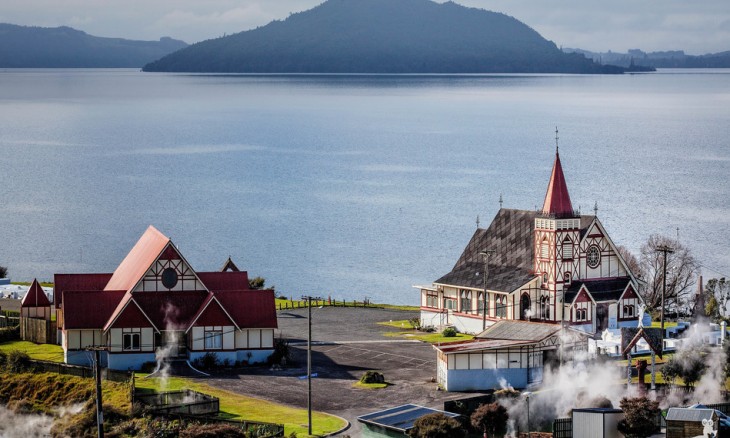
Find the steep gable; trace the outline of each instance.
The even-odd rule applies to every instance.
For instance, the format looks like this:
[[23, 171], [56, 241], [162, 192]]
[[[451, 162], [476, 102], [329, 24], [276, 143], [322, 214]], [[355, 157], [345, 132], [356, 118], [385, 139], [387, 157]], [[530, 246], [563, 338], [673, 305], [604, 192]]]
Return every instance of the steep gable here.
[[26, 294], [23, 298], [21, 302], [21, 307], [50, 307], [51, 305], [50, 301], [47, 297], [45, 293], [37, 280], [38, 279], [34, 279]]
[[207, 291], [206, 287], [200, 280], [197, 274], [185, 259], [174, 246], [172, 242], [168, 242], [166, 246], [158, 257], [151, 264], [135, 286], [132, 292], [152, 292], [175, 291]]
[[103, 290], [119, 290], [130, 291], [134, 288], [167, 246], [171, 240], [152, 226], [149, 226], [145, 232], [117, 268], [109, 281]]

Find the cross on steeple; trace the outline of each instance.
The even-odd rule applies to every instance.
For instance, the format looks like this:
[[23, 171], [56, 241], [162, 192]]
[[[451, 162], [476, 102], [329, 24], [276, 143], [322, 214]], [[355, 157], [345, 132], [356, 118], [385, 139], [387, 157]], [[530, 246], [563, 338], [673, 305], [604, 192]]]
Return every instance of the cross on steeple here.
[[500, 209], [502, 209], [503, 205], [503, 197], [501, 193], [500, 194], [499, 201]]
[[559, 147], [558, 142], [559, 138], [558, 133], [559, 132], [557, 126], [556, 127], [555, 131], [556, 135], [555, 137], [556, 143], [556, 153], [560, 152], [559, 151]]
[[476, 223], [477, 229], [479, 228], [480, 224], [480, 219], [478, 214], [476, 218]]
[[598, 208], [597, 200], [594, 205], [593, 211], [594, 209], [594, 215], [597, 216]]

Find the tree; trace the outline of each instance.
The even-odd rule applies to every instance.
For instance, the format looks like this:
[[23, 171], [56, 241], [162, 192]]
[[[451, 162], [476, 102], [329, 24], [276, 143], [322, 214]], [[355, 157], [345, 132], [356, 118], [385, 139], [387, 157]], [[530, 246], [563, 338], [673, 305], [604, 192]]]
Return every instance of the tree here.
[[664, 365], [662, 372], [666, 381], [673, 383], [678, 378], [682, 379], [686, 387], [693, 387], [696, 382], [698, 382], [707, 368], [702, 352], [697, 348], [693, 348], [676, 354]]
[[451, 438], [464, 437], [466, 432], [461, 424], [456, 420], [441, 413], [433, 413], [422, 416], [414, 422], [413, 428], [408, 431], [409, 436], [415, 438]]
[[620, 407], [624, 412], [625, 418], [618, 423], [618, 430], [624, 434], [627, 438], [645, 438], [651, 435], [658, 429], [657, 418], [660, 411], [658, 406], [658, 402], [650, 400], [645, 397], [639, 397], [635, 398], [623, 398], [620, 402]]
[[[730, 282], [723, 278], [718, 279], [712, 278], [705, 283], [704, 294], [706, 303], [706, 310], [707, 316], [715, 318], [723, 317], [727, 316], [727, 305], [730, 300]], [[710, 308], [712, 301], [715, 308]]]
[[616, 246], [617, 251], [621, 256], [626, 263], [630, 271], [635, 275], [640, 275], [641, 271], [641, 266], [639, 260], [629, 249], [621, 245]]
[[1, 266], [0, 267], [0, 278], [7, 278], [8, 272], [7, 267]]
[[691, 292], [699, 265], [689, 249], [677, 240], [664, 236], [652, 235], [642, 247], [639, 261], [640, 271], [637, 275], [647, 283], [640, 288], [640, 292], [647, 306], [652, 309], [661, 308], [664, 273], [664, 254], [657, 251], [660, 247], [669, 246], [674, 251], [667, 254], [665, 308], [675, 308], [688, 304]]
[[256, 278], [249, 279], [249, 285], [251, 289], [263, 289], [265, 285], [265, 279], [261, 277], [254, 277]]
[[501, 435], [505, 433], [507, 429], [507, 423], [509, 416], [506, 408], [498, 403], [491, 403], [489, 404], [482, 404], [473, 412], [470, 418], [472, 427], [481, 432], [486, 432], [490, 436]]

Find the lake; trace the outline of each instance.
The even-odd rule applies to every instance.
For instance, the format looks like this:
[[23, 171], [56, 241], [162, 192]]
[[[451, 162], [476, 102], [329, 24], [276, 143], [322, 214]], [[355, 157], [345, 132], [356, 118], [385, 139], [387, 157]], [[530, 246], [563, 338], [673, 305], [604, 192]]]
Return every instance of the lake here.
[[131, 70], [0, 70], [0, 215], [0, 264], [8, 267], [13, 280], [51, 279], [55, 272], [112, 272], [150, 223], [172, 238], [196, 270], [218, 270], [229, 255], [252, 276], [261, 276], [287, 297], [307, 294], [417, 305], [419, 292], [411, 285], [429, 283], [449, 271], [476, 228], [477, 215], [486, 227], [498, 210], [501, 193], [506, 208], [533, 209], [542, 205], [555, 151], [555, 126], [559, 129], [561, 158], [574, 207], [591, 214], [594, 207], [615, 242], [636, 252], [651, 233], [679, 236], [701, 261], [705, 278], [730, 275], [730, 182], [730, 70], [664, 70], [657, 73], [613, 76], [584, 75], [388, 76], [366, 75], [211, 75], [149, 74]]

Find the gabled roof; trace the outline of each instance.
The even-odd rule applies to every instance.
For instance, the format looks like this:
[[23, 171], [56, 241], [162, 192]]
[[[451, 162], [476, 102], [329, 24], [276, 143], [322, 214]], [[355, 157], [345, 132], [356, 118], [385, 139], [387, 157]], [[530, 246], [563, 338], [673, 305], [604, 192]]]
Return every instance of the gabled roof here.
[[698, 408], [675, 408], [677, 407], [668, 409], [666, 421], [700, 422], [703, 420], [714, 420], [715, 410], [707, 408], [706, 409]]
[[542, 211], [542, 214], [557, 217], [572, 217], [575, 215], [572, 206], [561, 164], [559, 154], [556, 150], [556, 154], [551, 176], [547, 190]]
[[640, 339], [645, 339], [650, 349], [662, 359], [663, 347], [663, 343], [662, 328], [636, 327], [621, 327], [621, 348], [622, 354], [625, 358], [632, 348], [637, 344]]
[[[535, 220], [542, 213], [535, 211], [508, 209], [500, 209], [487, 229], [477, 229], [451, 271], [434, 282], [436, 283], [475, 288], [483, 288], [484, 258], [478, 254], [487, 249], [496, 251], [489, 259], [489, 268], [488, 289], [505, 292], [511, 292], [536, 277], [532, 272], [534, 268], [534, 230]], [[580, 216], [581, 231], [593, 222], [594, 216]]]
[[475, 339], [504, 340], [537, 342], [547, 338], [555, 334], [561, 330], [561, 326], [557, 324], [540, 323], [534, 322], [515, 320], [504, 320], [497, 322], [476, 336]]
[[208, 296], [208, 292], [196, 291], [192, 292], [188, 291], [176, 291], [172, 292], [153, 292], [135, 293], [134, 299], [153, 324], [161, 330], [186, 330]]
[[624, 292], [631, 281], [631, 277], [618, 277], [616, 278], [585, 280], [577, 280], [572, 282], [565, 294], [565, 303], [572, 303], [584, 284], [594, 301], [598, 302], [607, 301], [615, 301], [619, 299]]
[[449, 343], [438, 345], [433, 345], [434, 349], [446, 354], [460, 353], [474, 351], [496, 349], [535, 344], [538, 341], [511, 340], [493, 339], [485, 340], [479, 339], [469, 340], [469, 341]]
[[54, 303], [56, 308], [60, 308], [63, 297], [63, 292], [68, 291], [94, 291], [99, 292], [103, 290], [105, 286], [109, 281], [113, 274], [109, 273], [104, 273], [100, 274], [54, 274]]
[[150, 225], [131, 250], [117, 268], [108, 283], [103, 290], [119, 290], [130, 291], [140, 280], [162, 252], [170, 241], [170, 239]]
[[225, 291], [215, 292], [215, 296], [237, 325], [242, 328], [278, 328], [274, 294], [274, 290], [242, 290], [240, 291]]
[[38, 279], [34, 279], [29, 288], [26, 294], [23, 298], [21, 302], [21, 307], [50, 307], [51, 304], [45, 293], [37, 280]]
[[228, 326], [230, 322], [238, 329], [240, 330], [240, 328], [225, 309], [211, 292], [202, 304], [199, 310], [191, 321], [186, 332], [196, 325], [201, 326], [201, 325], [216, 326]]
[[128, 328], [143, 327], [149, 324], [158, 332], [160, 332], [160, 326], [151, 321], [147, 314], [143, 311], [130, 292], [126, 292], [122, 299], [106, 323], [103, 328], [104, 333], [113, 327], [120, 328]]
[[236, 272], [240, 271], [238, 267], [236, 265], [232, 260], [230, 255], [220, 270], [220, 272], [224, 272], [231, 271]]
[[113, 313], [125, 294], [125, 291], [63, 291], [64, 298], [63, 305], [63, 329], [102, 329]]

